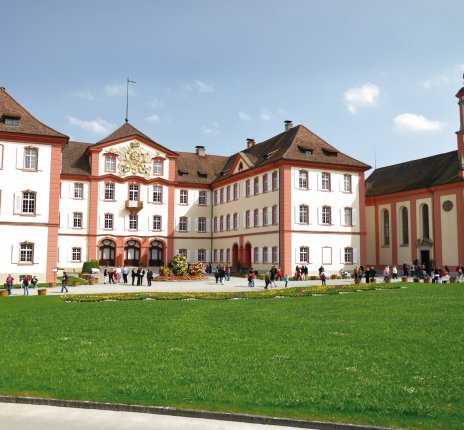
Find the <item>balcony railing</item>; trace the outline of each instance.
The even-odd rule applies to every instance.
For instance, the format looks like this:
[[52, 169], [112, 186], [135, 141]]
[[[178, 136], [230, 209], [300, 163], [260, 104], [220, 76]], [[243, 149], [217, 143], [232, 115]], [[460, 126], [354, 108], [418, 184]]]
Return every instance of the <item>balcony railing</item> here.
[[143, 201], [133, 200], [126, 200], [125, 202], [125, 206], [131, 213], [131, 214], [139, 212], [143, 207]]

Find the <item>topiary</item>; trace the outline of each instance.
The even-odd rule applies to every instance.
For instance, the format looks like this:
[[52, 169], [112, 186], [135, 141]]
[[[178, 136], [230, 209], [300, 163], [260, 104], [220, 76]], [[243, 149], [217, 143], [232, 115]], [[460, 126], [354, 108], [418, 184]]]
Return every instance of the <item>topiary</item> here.
[[92, 260], [90, 261], [83, 262], [82, 273], [92, 273], [92, 268], [99, 268], [99, 264], [98, 260]]

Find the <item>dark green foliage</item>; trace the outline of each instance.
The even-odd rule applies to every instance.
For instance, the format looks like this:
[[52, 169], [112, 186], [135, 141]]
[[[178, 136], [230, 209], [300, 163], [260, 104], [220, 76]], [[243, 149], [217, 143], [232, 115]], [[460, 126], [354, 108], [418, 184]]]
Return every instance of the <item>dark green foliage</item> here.
[[93, 271], [90, 269], [95, 268], [99, 268], [99, 264], [98, 260], [93, 260], [89, 261], [83, 262], [82, 273], [90, 273]]

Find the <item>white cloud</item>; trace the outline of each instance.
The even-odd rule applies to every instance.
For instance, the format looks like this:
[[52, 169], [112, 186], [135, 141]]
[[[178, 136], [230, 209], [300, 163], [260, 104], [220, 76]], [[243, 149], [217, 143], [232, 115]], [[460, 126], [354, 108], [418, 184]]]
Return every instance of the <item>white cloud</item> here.
[[214, 122], [212, 126], [207, 126], [203, 125], [201, 128], [202, 132], [207, 135], [215, 135], [219, 133], [219, 124], [216, 122]]
[[204, 93], [207, 92], [214, 92], [214, 89], [209, 85], [201, 81], [197, 80], [194, 81], [197, 91], [200, 92]]
[[250, 115], [244, 112], [238, 112], [238, 115], [240, 119], [246, 121], [250, 121], [252, 119]]
[[375, 106], [379, 97], [380, 93], [380, 89], [375, 84], [367, 83], [360, 87], [356, 87], [350, 88], [344, 92], [344, 100], [350, 113], [355, 114], [360, 107], [368, 107]]
[[[127, 84], [115, 84], [111, 85], [106, 85], [104, 89], [106, 95], [109, 96], [125, 96], [127, 91]], [[129, 85], [129, 95], [133, 95], [133, 92]]]
[[154, 114], [152, 115], [151, 115], [147, 117], [145, 117], [145, 120], [149, 122], [155, 123], [159, 123], [160, 121], [160, 119], [158, 115]]
[[112, 124], [98, 117], [96, 120], [82, 120], [78, 118], [71, 116], [67, 116], [68, 121], [71, 126], [76, 126], [82, 129], [82, 130], [89, 131], [94, 134], [108, 134], [115, 128]]
[[394, 125], [394, 129], [398, 132], [402, 133], [415, 132], [433, 132], [442, 130], [446, 125], [446, 123], [430, 120], [425, 117], [424, 116], [410, 113], [405, 113], [396, 116], [393, 120]]
[[163, 108], [165, 107], [165, 103], [156, 99], [153, 99], [149, 104], [151, 107], [156, 108]]
[[88, 92], [71, 92], [71, 96], [85, 100], [90, 101], [94, 101], [95, 99], [95, 98], [92, 93]]
[[267, 109], [263, 108], [260, 111], [260, 118], [264, 121], [271, 121], [272, 119], [272, 115]]

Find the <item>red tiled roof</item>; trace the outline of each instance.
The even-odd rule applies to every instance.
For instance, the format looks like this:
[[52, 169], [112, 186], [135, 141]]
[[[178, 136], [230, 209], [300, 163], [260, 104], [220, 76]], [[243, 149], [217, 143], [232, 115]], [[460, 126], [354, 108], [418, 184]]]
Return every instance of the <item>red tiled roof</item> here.
[[[70, 139], [69, 137], [61, 133], [42, 123], [29, 113], [26, 109], [10, 96], [4, 88], [0, 87], [0, 131], [4, 131], [13, 133], [17, 133], [37, 135], [59, 137]], [[5, 125], [4, 120], [5, 116], [19, 117], [19, 125]]]
[[152, 142], [156, 143], [150, 138], [144, 134], [127, 122], [120, 127], [108, 136], [96, 143], [99, 144], [104, 143], [124, 138], [136, 135], [140, 136]]

